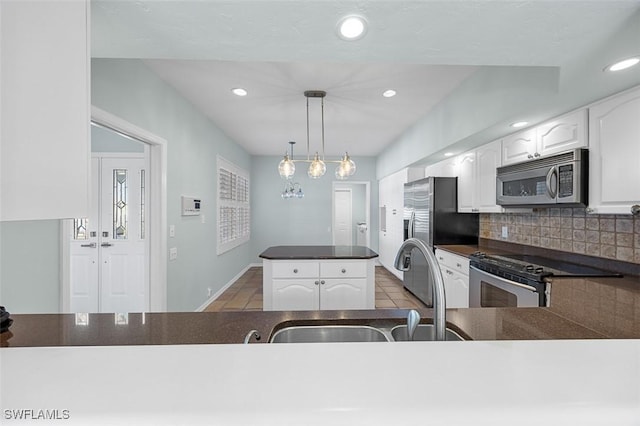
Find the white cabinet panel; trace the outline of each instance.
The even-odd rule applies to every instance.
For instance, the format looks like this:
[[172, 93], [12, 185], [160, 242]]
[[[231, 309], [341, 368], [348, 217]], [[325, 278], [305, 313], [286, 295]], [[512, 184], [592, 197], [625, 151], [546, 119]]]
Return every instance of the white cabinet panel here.
[[589, 111], [590, 155], [589, 196], [589, 212], [601, 214], [630, 214], [632, 205], [640, 205], [640, 136], [640, 87], [592, 106]]
[[90, 121], [88, 1], [24, 1], [0, 2], [0, 65], [0, 89], [2, 93], [0, 112], [1, 131], [0, 136], [0, 190], [2, 201], [0, 208], [0, 220], [22, 220], [85, 217], [89, 212], [90, 170]]
[[541, 155], [550, 155], [573, 149], [587, 146], [588, 140], [586, 132], [587, 128], [587, 110], [583, 109], [562, 116], [538, 126], [537, 131], [538, 148]]
[[536, 158], [555, 154], [577, 148], [588, 146], [587, 127], [587, 112], [584, 108], [561, 116], [526, 130], [507, 136], [503, 139], [502, 152], [502, 165], [506, 165]]
[[440, 249], [436, 249], [435, 254], [442, 273], [445, 286], [445, 295], [447, 308], [469, 308], [469, 262], [468, 258]]
[[501, 140], [497, 140], [481, 147], [476, 150], [476, 186], [474, 207], [481, 213], [496, 213], [501, 212], [505, 209], [496, 204], [496, 169], [501, 166]]
[[317, 262], [275, 262], [273, 265], [273, 278], [316, 278], [319, 274], [319, 267]]
[[502, 165], [506, 165], [532, 159], [536, 153], [536, 129], [532, 128], [518, 133], [507, 136], [503, 139], [502, 146]]
[[445, 286], [446, 306], [448, 308], [469, 308], [469, 280], [468, 275], [464, 275], [452, 269], [446, 267], [441, 269]]
[[272, 285], [273, 305], [272, 310], [315, 310], [319, 309], [319, 286], [317, 278], [315, 279], [274, 279]]
[[367, 305], [367, 281], [365, 278], [355, 279], [333, 279], [329, 278], [321, 280], [320, 293], [320, 309], [327, 310], [358, 309], [364, 309]]
[[495, 212], [503, 212], [502, 207], [496, 204], [496, 168], [501, 165], [502, 145], [500, 139], [471, 151], [457, 157], [458, 163], [458, 211], [463, 213], [474, 212], [480, 212], [484, 213]]

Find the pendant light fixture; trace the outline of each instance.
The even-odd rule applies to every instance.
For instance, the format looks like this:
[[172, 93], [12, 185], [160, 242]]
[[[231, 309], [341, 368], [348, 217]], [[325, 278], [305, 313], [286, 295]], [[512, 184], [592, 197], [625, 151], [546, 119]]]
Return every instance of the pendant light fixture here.
[[[296, 142], [289, 142], [291, 146], [291, 155], [285, 153], [284, 159], [280, 161], [278, 168], [280, 176], [285, 179], [289, 179], [295, 174], [295, 162], [305, 162], [310, 163], [307, 173], [310, 178], [317, 179], [325, 175], [326, 171], [326, 163], [338, 163], [335, 173], [336, 178], [342, 180], [346, 179], [354, 174], [356, 170], [356, 165], [347, 152], [340, 160], [325, 160], [324, 156], [325, 148], [324, 125], [324, 99], [326, 95], [326, 91], [316, 90], [308, 90], [303, 93], [306, 98], [306, 119], [307, 141], [307, 160], [295, 160], [293, 154], [293, 146]], [[312, 160], [309, 154], [310, 152], [309, 98], [320, 98], [321, 104], [321, 156], [317, 150]]]

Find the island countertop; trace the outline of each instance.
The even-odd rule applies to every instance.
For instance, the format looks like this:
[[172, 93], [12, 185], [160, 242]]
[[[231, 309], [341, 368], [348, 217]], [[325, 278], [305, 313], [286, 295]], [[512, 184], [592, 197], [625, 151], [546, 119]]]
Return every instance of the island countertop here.
[[259, 255], [260, 258], [272, 260], [287, 260], [320, 259], [370, 259], [378, 257], [377, 253], [365, 246], [330, 246], [314, 245], [312, 246], [273, 246], [268, 248]]

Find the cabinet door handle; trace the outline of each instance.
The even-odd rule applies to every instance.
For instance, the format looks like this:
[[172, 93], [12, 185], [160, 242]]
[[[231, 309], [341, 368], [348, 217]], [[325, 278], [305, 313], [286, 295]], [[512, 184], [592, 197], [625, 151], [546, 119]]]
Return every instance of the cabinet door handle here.
[[537, 151], [534, 155], [534, 157], [540, 157], [541, 153], [540, 155]]
[[96, 243], [91, 243], [87, 244], [82, 244], [81, 247], [94, 248], [96, 248]]
[[343, 274], [346, 273], [346, 269], [343, 268], [341, 271]]
[[534, 158], [533, 155], [529, 154], [527, 156], [528, 159], [533, 159]]
[[324, 285], [325, 284], [325, 280], [321, 280], [320, 283], [320, 284]]
[[640, 205], [636, 205], [638, 204], [631, 206], [631, 213], [633, 216], [637, 216], [640, 215]]
[[449, 275], [453, 275], [452, 271], [448, 270], [446, 270], [446, 273]]
[[298, 273], [298, 269], [296, 268], [297, 269], [293, 269], [293, 273], [297, 273], [296, 274]]
[[315, 285], [319, 285], [319, 281], [317, 279], [314, 283]]
[[102, 242], [101, 247], [110, 247], [114, 245], [110, 243], [109, 243], [103, 243]]

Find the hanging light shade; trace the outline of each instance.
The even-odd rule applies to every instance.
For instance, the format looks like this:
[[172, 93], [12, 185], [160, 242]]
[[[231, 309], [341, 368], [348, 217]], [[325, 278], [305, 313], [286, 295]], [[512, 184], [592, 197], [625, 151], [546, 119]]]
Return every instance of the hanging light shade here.
[[279, 173], [282, 178], [287, 179], [293, 176], [295, 172], [295, 164], [286, 153], [284, 157], [279, 164], [278, 169]]
[[319, 155], [316, 151], [314, 158], [309, 167], [308, 172], [308, 177], [315, 179], [322, 177], [326, 172], [326, 166], [323, 160], [319, 159]]
[[352, 176], [355, 174], [356, 170], [356, 166], [355, 162], [351, 159], [348, 153], [346, 151], [345, 155], [340, 162], [339, 168], [340, 167], [342, 168], [344, 173], [348, 176]]
[[342, 165], [342, 163], [341, 163], [336, 167], [335, 174], [336, 179], [341, 180], [345, 180], [349, 177]]

